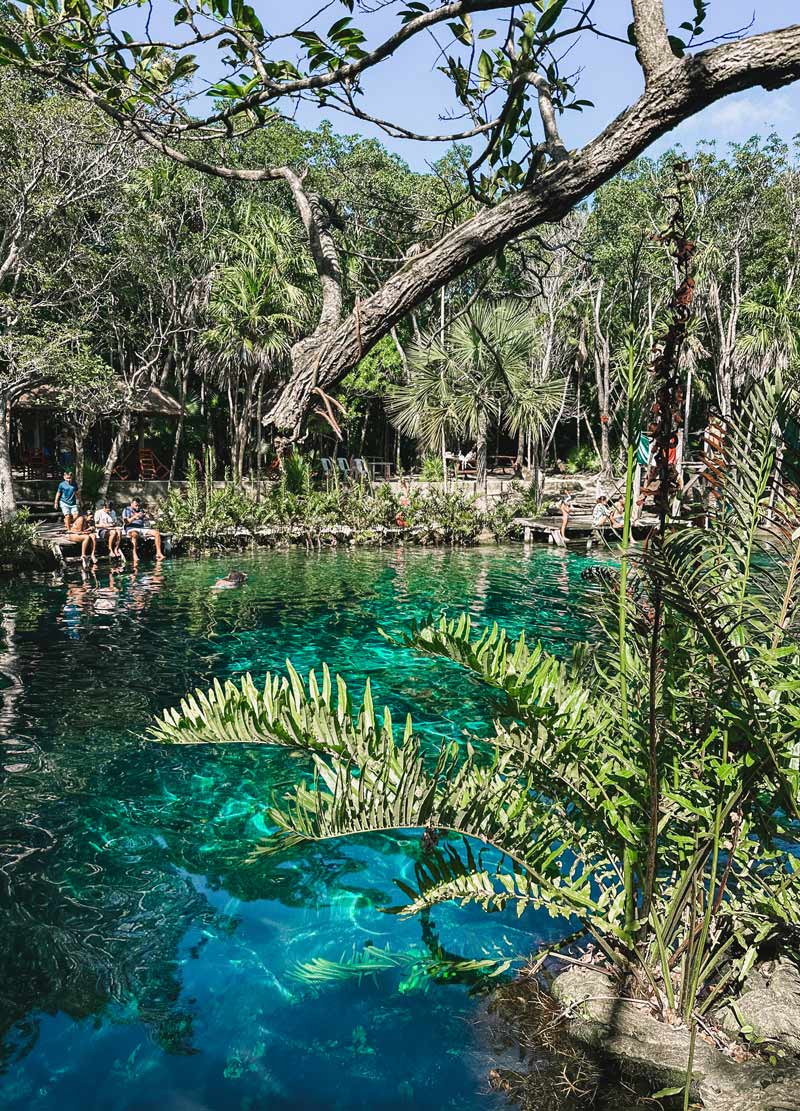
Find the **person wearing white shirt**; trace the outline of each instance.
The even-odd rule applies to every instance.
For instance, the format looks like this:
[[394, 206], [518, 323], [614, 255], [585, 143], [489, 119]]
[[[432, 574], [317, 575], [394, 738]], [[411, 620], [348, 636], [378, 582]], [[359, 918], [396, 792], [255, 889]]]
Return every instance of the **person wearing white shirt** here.
[[122, 531], [115, 511], [108, 501], [105, 501], [101, 509], [96, 513], [95, 520], [98, 538], [108, 540], [109, 559], [120, 558], [124, 563], [125, 559], [120, 547]]

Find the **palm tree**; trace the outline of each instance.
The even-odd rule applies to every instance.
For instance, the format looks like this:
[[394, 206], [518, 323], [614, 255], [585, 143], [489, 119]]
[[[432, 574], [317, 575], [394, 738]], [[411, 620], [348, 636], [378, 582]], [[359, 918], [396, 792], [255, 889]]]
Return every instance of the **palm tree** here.
[[414, 345], [409, 352], [410, 381], [395, 388], [388, 398], [387, 411], [400, 432], [415, 437], [427, 447], [444, 449], [449, 436], [467, 436], [476, 440], [478, 482], [485, 485], [487, 473], [487, 440], [491, 423], [501, 423], [514, 434], [538, 435], [556, 414], [563, 399], [565, 384], [561, 377], [538, 378], [532, 367], [537, 336], [534, 321], [526, 307], [507, 301], [479, 304], [458, 317], [443, 334], [439, 333]]
[[740, 317], [745, 330], [739, 338], [737, 346], [739, 351], [752, 366], [756, 378], [761, 379], [767, 372], [776, 371], [784, 372], [796, 369], [800, 360], [800, 303], [797, 292], [791, 285], [770, 279], [757, 296], [746, 297], [742, 303]]
[[298, 221], [277, 208], [257, 208], [249, 204], [244, 213], [241, 230], [224, 237], [220, 262], [210, 291], [209, 310], [212, 324], [204, 336], [212, 373], [228, 392], [234, 476], [241, 480], [256, 400], [258, 416], [266, 378], [277, 370], [313, 313], [313, 268]]

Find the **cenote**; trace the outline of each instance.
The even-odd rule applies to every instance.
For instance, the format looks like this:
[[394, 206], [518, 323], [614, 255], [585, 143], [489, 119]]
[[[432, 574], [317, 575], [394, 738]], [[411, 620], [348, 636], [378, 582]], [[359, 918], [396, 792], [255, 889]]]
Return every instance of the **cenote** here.
[[[308, 846], [252, 864], [246, 858], [266, 831], [263, 812], [271, 794], [302, 774], [295, 758], [270, 748], [164, 748], [142, 739], [152, 716], [209, 680], [283, 669], [288, 656], [301, 673], [327, 660], [359, 697], [369, 676], [377, 704], [388, 703], [397, 718], [409, 712], [430, 740], [483, 735], [503, 705], [454, 667], [391, 646], [378, 631], [397, 632], [430, 613], [468, 609], [478, 623], [501, 622], [563, 654], [590, 629], [582, 557], [548, 549], [273, 552], [232, 559], [166, 562], [161, 569], [84, 578], [71, 571], [62, 583], [11, 583], [2, 588], [2, 771], [0, 900], [2, 912], [0, 1107], [22, 1111], [92, 1108], [229, 1111], [233, 1109], [486, 1108], [504, 1105], [485, 1079], [497, 1059], [478, 1029], [485, 1001], [462, 984], [420, 975], [411, 960], [378, 976], [315, 987], [297, 978], [298, 964], [320, 957], [337, 960], [371, 944], [398, 953], [422, 953], [432, 930], [445, 950], [470, 958], [522, 954], [564, 932], [564, 923], [530, 911], [521, 917], [445, 905], [426, 924], [380, 912], [399, 899], [392, 880], [410, 874], [420, 846], [417, 836], [375, 836]], [[248, 572], [248, 583], [237, 591], [212, 593], [209, 585], [234, 565]]]

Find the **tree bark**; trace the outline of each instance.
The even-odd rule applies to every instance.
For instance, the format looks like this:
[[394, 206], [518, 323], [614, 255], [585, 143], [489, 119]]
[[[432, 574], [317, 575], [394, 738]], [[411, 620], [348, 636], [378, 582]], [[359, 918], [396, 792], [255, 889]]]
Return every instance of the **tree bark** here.
[[16, 503], [13, 489], [12, 472], [10, 453], [9, 424], [10, 407], [6, 398], [0, 396], [0, 520], [7, 520], [16, 514]]
[[185, 418], [188, 381], [188, 364], [184, 366], [181, 378], [180, 412], [177, 424], [168, 479], [167, 488], [170, 489], [175, 477]]
[[676, 60], [669, 43], [665, 19], [663, 0], [632, 0], [634, 19], [634, 35], [636, 40], [638, 57], [648, 83], [655, 77], [673, 64]]
[[104, 466], [104, 470], [99, 491], [99, 500], [104, 500], [107, 496], [110, 483], [122, 449], [130, 431], [132, 419], [132, 413], [130, 409], [126, 409], [122, 415], [116, 432], [113, 438]]
[[487, 426], [486, 417], [482, 416], [477, 430], [476, 443], [476, 485], [481, 488], [486, 492], [487, 482]]
[[519, 235], [539, 225], [557, 221], [678, 124], [726, 95], [760, 85], [773, 89], [800, 79], [800, 25], [714, 47], [684, 60], [672, 60], [664, 71], [649, 73], [646, 92], [582, 150], [555, 164], [535, 179], [533, 188], [523, 190], [458, 226], [429, 249], [411, 258], [370, 297], [359, 303], [359, 311], [335, 326], [322, 321], [313, 335], [295, 345], [291, 353], [291, 378], [265, 419], [280, 432], [297, 435], [313, 389], [333, 386], [405, 315], [445, 285]]
[[85, 442], [83, 433], [77, 429], [73, 429], [73, 435], [75, 459], [74, 470], [75, 468], [75, 482], [78, 490], [82, 492], [84, 462], [85, 454]]

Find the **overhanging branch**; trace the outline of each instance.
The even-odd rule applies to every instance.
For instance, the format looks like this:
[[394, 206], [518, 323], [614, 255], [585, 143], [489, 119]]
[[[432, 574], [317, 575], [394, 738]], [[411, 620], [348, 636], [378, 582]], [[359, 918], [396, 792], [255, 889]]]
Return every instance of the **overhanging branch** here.
[[676, 62], [669, 41], [665, 19], [663, 0], [632, 0], [634, 27], [638, 57], [648, 84], [667, 68]]
[[708, 50], [675, 62], [651, 79], [642, 97], [578, 153], [556, 164], [535, 180], [534, 185], [458, 226], [435, 245], [411, 259], [378, 290], [359, 305], [359, 328], [352, 314], [316, 348], [314, 366], [295, 364], [292, 378], [266, 419], [280, 430], [295, 430], [305, 409], [312, 386], [331, 386], [409, 311], [479, 261], [486, 258], [513, 239], [540, 224], [556, 222], [676, 125], [727, 95], [754, 87], [776, 88], [800, 79], [800, 24]]

